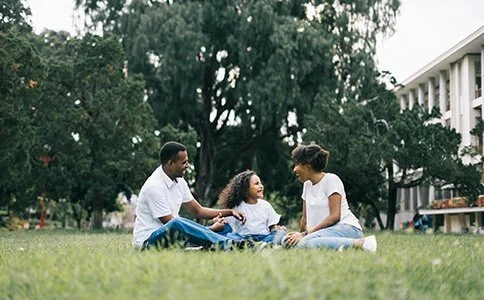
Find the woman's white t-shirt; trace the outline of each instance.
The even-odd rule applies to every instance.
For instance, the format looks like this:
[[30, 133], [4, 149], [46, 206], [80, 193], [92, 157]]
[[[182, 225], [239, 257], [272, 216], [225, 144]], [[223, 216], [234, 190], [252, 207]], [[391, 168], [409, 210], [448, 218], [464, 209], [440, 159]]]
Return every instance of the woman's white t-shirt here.
[[339, 177], [332, 173], [325, 173], [324, 177], [317, 183], [313, 185], [311, 181], [306, 181], [303, 186], [302, 198], [306, 203], [306, 222], [307, 228], [311, 228], [322, 222], [329, 214], [329, 201], [328, 197], [335, 193], [341, 194], [341, 211], [339, 224], [346, 224], [362, 229], [357, 219], [350, 210], [347, 201], [343, 183]]
[[246, 216], [246, 220], [245, 225], [241, 222], [233, 217], [226, 217], [228, 224], [232, 227], [233, 231], [241, 235], [261, 235], [270, 233], [269, 227], [272, 225], [277, 225], [280, 220], [280, 215], [276, 213], [270, 203], [262, 199], [258, 199], [257, 203], [253, 204], [248, 204], [244, 202], [234, 208]]

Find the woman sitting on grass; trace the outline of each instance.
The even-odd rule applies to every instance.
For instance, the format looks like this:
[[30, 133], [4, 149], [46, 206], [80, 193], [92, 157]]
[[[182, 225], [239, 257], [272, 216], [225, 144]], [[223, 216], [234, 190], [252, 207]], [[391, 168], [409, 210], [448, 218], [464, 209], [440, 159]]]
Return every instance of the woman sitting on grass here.
[[358, 220], [349, 209], [343, 184], [341, 180], [336, 174], [323, 172], [328, 162], [329, 152], [314, 144], [297, 146], [292, 152], [292, 157], [295, 163], [294, 172], [303, 185], [302, 200], [302, 216], [300, 224], [300, 232], [291, 232], [284, 240], [286, 246], [296, 246], [300, 248], [321, 248], [338, 249], [352, 247], [375, 253], [378, 245], [374, 236], [363, 238], [363, 232]]
[[264, 188], [259, 177], [254, 171], [248, 170], [235, 175], [230, 181], [219, 196], [219, 204], [224, 208], [236, 209], [246, 216], [245, 224], [233, 217], [227, 217], [223, 220], [219, 219], [217, 223], [224, 222], [228, 223], [220, 233], [225, 235], [230, 238], [240, 238], [252, 240], [256, 242], [263, 242], [276, 244], [280, 244], [284, 236], [286, 235], [285, 228], [277, 225], [280, 219], [280, 215], [276, 213], [270, 203], [262, 199], [264, 195]]

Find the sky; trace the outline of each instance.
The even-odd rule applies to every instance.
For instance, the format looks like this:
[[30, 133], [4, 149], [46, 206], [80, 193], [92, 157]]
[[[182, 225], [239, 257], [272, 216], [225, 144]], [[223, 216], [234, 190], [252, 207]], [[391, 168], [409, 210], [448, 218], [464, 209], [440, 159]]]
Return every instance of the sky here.
[[[484, 0], [402, 0], [400, 14], [397, 18], [396, 31], [392, 36], [382, 38], [378, 44], [376, 58], [378, 62], [379, 69], [389, 71], [395, 76], [398, 82], [402, 82], [416, 72], [422, 67], [436, 58], [484, 25]], [[26, 0], [27, 5], [32, 9], [32, 24], [36, 33], [40, 33], [45, 28], [56, 30], [65, 30], [75, 34], [75, 25], [73, 9], [75, 0]]]

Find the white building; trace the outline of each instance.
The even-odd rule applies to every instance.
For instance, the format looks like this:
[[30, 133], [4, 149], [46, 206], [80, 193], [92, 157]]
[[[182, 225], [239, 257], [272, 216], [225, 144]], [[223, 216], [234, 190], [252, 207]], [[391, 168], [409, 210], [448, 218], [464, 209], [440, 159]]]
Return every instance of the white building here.
[[[401, 110], [410, 109], [415, 105], [422, 105], [430, 111], [434, 107], [439, 107], [442, 116], [440, 120], [442, 124], [456, 129], [462, 136], [461, 149], [468, 146], [473, 146], [482, 156], [483, 152], [483, 139], [473, 136], [469, 133], [475, 126], [479, 120], [484, 119], [482, 88], [484, 84], [484, 79], [482, 75], [484, 71], [484, 26], [483, 26], [456, 45], [419, 70], [403, 82], [401, 87], [395, 90], [396, 95], [400, 102]], [[400, 208], [395, 220], [395, 230], [399, 229], [402, 222], [411, 220], [417, 208], [429, 206], [434, 199], [443, 199], [455, 197], [450, 190], [438, 190], [431, 186], [420, 186], [415, 188], [398, 190], [398, 197], [400, 204]], [[484, 207], [475, 211], [466, 211], [460, 214], [435, 210], [426, 212], [436, 214], [437, 224], [443, 232], [456, 232], [461, 231], [463, 227], [482, 226], [482, 214]], [[474, 158], [465, 156], [464, 163], [470, 163]]]

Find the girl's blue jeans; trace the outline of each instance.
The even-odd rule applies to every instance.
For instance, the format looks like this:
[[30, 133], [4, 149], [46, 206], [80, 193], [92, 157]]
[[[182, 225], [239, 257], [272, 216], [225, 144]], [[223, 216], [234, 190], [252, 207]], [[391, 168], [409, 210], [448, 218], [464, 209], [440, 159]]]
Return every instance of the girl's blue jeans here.
[[218, 233], [223, 235], [230, 239], [237, 240], [251, 240], [255, 242], [265, 242], [273, 244], [282, 244], [282, 239], [286, 236], [286, 232], [282, 230], [275, 230], [267, 234], [260, 234], [242, 235], [238, 233], [232, 232], [231, 225], [225, 224], [224, 230]]

